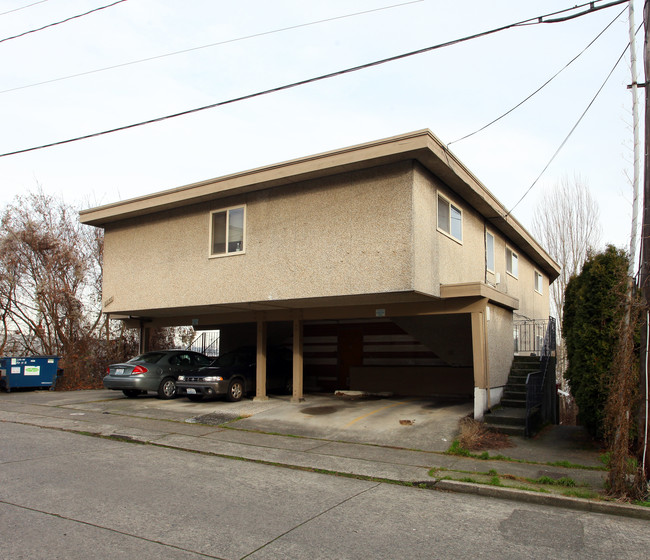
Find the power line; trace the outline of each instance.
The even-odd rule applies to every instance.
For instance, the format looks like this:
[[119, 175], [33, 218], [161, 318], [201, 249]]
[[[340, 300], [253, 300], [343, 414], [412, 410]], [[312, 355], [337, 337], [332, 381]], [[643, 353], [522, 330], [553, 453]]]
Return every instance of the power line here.
[[39, 1], [20, 7], [0, 13], [0, 16], [19, 11], [39, 4], [47, 2], [49, 0], [39, 0]]
[[142, 63], [208, 48], [247, 40], [277, 33], [353, 17], [370, 13], [404, 6], [425, 1], [423, 0], [411, 0], [411, 1], [353, 13], [281, 28], [217, 42], [176, 51], [127, 62], [69, 75], [2, 90], [0, 90], [0, 94], [38, 86], [92, 74]]
[[[543, 23], [542, 18], [570, 11], [594, 4], [593, 2], [579, 6], [509, 24], [496, 28], [417, 50], [334, 72], [242, 96], [196, 108], [102, 131], [73, 138], [0, 154], [0, 158], [34, 151], [75, 142], [135, 128], [231, 104], [286, 90], [363, 70], [458, 44], [523, 25], [531, 25], [535, 20], [539, 24]], [[620, 4], [629, 0], [621, 0], [611, 5]], [[587, 11], [583, 15], [591, 12]]]
[[507, 218], [529, 193], [539, 180], [557, 156], [579, 125], [599, 95], [610, 78], [627, 51], [630, 45], [628, 43], [601, 85], [581, 115], [562, 142], [546, 165], [537, 177], [513, 207], [505, 214], [504, 218]]
[[72, 20], [80, 18], [98, 11], [106, 9], [126, 1], [128, 0], [118, 0], [111, 4], [96, 8], [87, 12], [73, 16], [57, 22], [53, 23], [12, 36], [2, 39], [0, 39], [0, 43], [8, 41], [14, 39], [46, 29], [55, 26], [68, 22]]
[[562, 68], [558, 71], [539, 87], [516, 105], [507, 111], [478, 129], [470, 133], [447, 144], [447, 148], [452, 144], [462, 141], [486, 129], [502, 119], [520, 107], [533, 97], [548, 85], [583, 54], [608, 30], [625, 11], [628, 8], [624, 8], [584, 49], [573, 58]]

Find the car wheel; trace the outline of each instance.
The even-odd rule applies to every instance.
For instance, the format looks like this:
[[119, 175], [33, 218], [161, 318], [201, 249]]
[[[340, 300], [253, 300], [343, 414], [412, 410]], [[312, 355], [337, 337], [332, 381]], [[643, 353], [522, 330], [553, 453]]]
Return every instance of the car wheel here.
[[173, 377], [165, 377], [161, 382], [158, 389], [157, 393], [159, 398], [164, 399], [170, 399], [176, 396], [176, 383]]
[[128, 398], [135, 398], [141, 394], [142, 394], [142, 391], [133, 389], [125, 389], [121, 392]]
[[244, 387], [242, 381], [237, 379], [230, 382], [228, 389], [227, 395], [226, 396], [228, 401], [235, 402], [241, 400], [244, 393]]
[[203, 400], [203, 395], [196, 394], [194, 395], [186, 395], [189, 400], [193, 402], [199, 402]]

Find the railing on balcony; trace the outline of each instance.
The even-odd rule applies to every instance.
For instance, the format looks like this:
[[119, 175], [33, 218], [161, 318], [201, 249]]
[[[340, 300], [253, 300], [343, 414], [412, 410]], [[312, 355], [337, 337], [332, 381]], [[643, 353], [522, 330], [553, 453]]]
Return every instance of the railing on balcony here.
[[199, 352], [211, 357], [217, 357], [219, 354], [219, 349], [220, 331], [204, 331], [195, 339], [194, 339], [187, 349], [192, 351]]
[[[532, 321], [532, 323], [545, 324], [545, 331], [538, 348], [536, 344], [535, 350], [539, 350], [540, 362], [539, 370], [528, 374], [526, 382], [526, 416], [525, 433], [528, 438], [531, 434], [533, 414], [539, 412], [543, 421], [550, 421], [554, 423], [557, 421], [556, 415], [555, 364], [556, 340], [556, 325], [554, 317], [546, 321]], [[537, 324], [530, 331], [533, 335], [538, 336]]]

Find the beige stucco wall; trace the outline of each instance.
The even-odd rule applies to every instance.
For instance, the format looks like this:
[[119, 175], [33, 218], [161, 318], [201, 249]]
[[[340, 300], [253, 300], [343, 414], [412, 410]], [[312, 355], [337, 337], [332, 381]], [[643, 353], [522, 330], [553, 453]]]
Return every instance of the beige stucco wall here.
[[[485, 259], [484, 240], [484, 228], [483, 219], [469, 206], [438, 180], [434, 179], [433, 184], [435, 190], [434, 199], [435, 203], [432, 218], [434, 225], [434, 235], [439, 272], [440, 284], [452, 284], [484, 281], [484, 263]], [[462, 210], [462, 241], [458, 241], [437, 228], [437, 213], [438, 193]]]
[[513, 359], [513, 352], [514, 348], [513, 337], [513, 320], [512, 315], [509, 311], [494, 305], [490, 305], [487, 323], [487, 333], [489, 342], [488, 349], [488, 360], [489, 382], [489, 387], [500, 387], [505, 385]]
[[440, 296], [440, 270], [438, 266], [438, 246], [436, 236], [436, 197], [434, 180], [430, 173], [417, 164], [414, 170], [413, 195], [413, 240], [414, 262], [414, 288], [418, 291], [426, 294]]
[[[105, 231], [104, 301], [113, 299], [106, 311], [114, 313], [136, 310], [255, 301], [262, 301], [411, 290], [413, 286], [412, 199], [413, 166], [410, 161], [247, 194], [108, 225]], [[209, 259], [209, 211], [246, 203], [246, 253]]]
[[[495, 236], [495, 272], [486, 271], [486, 281], [500, 291], [519, 300], [519, 309], [516, 310], [516, 314], [531, 319], [547, 319], [550, 313], [549, 300], [549, 277], [543, 273], [532, 262], [516, 245], [507, 241], [499, 231], [488, 226], [487, 230]], [[506, 246], [518, 254], [518, 275], [515, 277], [506, 272]], [[535, 291], [534, 276], [535, 271], [539, 272], [542, 276], [543, 289], [541, 294]], [[497, 285], [497, 272], [500, 281]]]

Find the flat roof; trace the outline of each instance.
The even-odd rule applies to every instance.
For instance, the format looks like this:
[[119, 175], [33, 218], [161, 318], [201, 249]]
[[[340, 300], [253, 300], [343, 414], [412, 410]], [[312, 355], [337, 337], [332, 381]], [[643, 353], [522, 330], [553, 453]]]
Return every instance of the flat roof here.
[[99, 227], [122, 220], [234, 195], [256, 191], [406, 160], [416, 160], [441, 180], [472, 206], [524, 252], [552, 281], [559, 276], [560, 267], [525, 229], [490, 192], [429, 129], [418, 131], [313, 155], [199, 182], [131, 199], [84, 210], [80, 212], [81, 223]]

